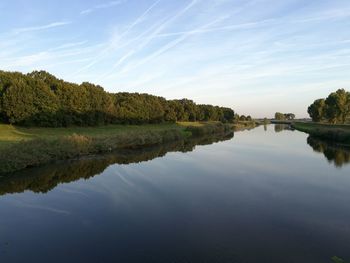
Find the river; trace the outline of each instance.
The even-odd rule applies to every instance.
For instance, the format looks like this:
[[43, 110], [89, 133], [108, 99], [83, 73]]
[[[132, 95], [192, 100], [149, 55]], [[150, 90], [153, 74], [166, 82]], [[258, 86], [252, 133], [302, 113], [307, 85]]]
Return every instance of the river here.
[[304, 133], [290, 130], [288, 126], [268, 125], [226, 136], [174, 143], [157, 147], [130, 151], [77, 161], [64, 162], [26, 170], [9, 177], [0, 178], [0, 263], [25, 262], [189, 262], [286, 263], [291, 262], [304, 263], [332, 263], [331, 257], [336, 256], [350, 262], [350, 150], [310, 137]]

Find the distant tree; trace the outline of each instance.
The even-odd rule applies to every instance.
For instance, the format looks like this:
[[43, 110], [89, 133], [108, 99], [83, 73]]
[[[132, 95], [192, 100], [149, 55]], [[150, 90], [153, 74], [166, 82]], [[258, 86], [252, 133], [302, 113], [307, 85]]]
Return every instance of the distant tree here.
[[275, 119], [278, 120], [285, 120], [286, 119], [285, 114], [278, 112], [276, 112], [275, 115]]
[[239, 114], [234, 114], [234, 122], [238, 122], [240, 118]]
[[75, 125], [82, 126], [89, 126], [113, 123], [127, 123], [131, 124], [156, 123], [182, 121], [210, 121], [233, 122], [235, 118], [235, 113], [231, 108], [209, 105], [198, 105], [190, 99], [168, 100], [164, 98], [147, 94], [119, 92], [114, 94], [106, 92], [101, 86], [86, 82], [79, 85], [59, 79], [45, 71], [34, 71], [28, 74], [24, 74], [17, 72], [8, 72], [0, 71], [0, 120], [9, 123], [42, 126], [50, 126], [54, 127]]
[[241, 115], [239, 118], [240, 121], [246, 121], [246, 116], [245, 115]]
[[223, 113], [223, 117], [222, 121], [225, 122], [233, 123], [232, 122], [234, 121], [235, 117], [235, 115], [234, 110], [233, 110], [230, 108], [222, 108]]
[[285, 115], [285, 119], [288, 120], [294, 120], [295, 118], [295, 114], [291, 113], [285, 113], [287, 114], [283, 114]]

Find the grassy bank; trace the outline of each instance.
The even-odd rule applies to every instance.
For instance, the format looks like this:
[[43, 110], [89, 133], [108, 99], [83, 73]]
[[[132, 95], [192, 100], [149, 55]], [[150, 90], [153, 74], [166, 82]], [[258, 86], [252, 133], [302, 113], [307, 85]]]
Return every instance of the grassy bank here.
[[218, 133], [224, 133], [230, 131], [229, 126], [221, 123], [213, 122], [209, 123], [186, 123], [132, 126], [122, 125], [115, 125], [87, 128], [25, 128], [6, 125], [0, 125], [0, 174], [3, 174], [23, 169], [29, 167], [37, 166], [54, 161], [70, 159], [88, 155], [115, 151], [119, 149], [129, 149], [157, 145], [182, 139], [193, 136]]
[[292, 127], [300, 131], [305, 132], [313, 136], [323, 139], [330, 140], [330, 141], [338, 143], [338, 144], [350, 146], [350, 125], [335, 125], [316, 123], [296, 122], [292, 124]]
[[251, 121], [239, 121], [232, 124], [231, 125], [234, 131], [239, 131], [252, 129], [260, 125], [263, 125], [263, 123], [258, 121], [253, 120]]
[[217, 142], [232, 139], [233, 133], [227, 134], [218, 134], [195, 137], [193, 136], [183, 139], [149, 147], [143, 147], [139, 149], [123, 149], [111, 153], [101, 154], [97, 156], [90, 156], [74, 160], [64, 161], [29, 169], [25, 169], [11, 174], [11, 176], [6, 176], [0, 177], [0, 195], [4, 195], [10, 193], [18, 193], [26, 191], [41, 192], [45, 193], [53, 189], [59, 184], [71, 182], [81, 179], [86, 179], [101, 174], [109, 165], [116, 164], [123, 164], [138, 163], [154, 159], [155, 158], [164, 156], [169, 152], [189, 152], [194, 150], [197, 145], [205, 145]]

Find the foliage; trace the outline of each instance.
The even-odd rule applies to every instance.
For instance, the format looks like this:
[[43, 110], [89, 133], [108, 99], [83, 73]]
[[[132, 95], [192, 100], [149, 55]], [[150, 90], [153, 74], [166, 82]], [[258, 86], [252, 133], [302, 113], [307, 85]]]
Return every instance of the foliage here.
[[[92, 154], [105, 153], [116, 150], [127, 149], [136, 149], [150, 146], [161, 145], [165, 143], [181, 140], [194, 139], [198, 137], [210, 135], [226, 135], [233, 132], [229, 124], [224, 124], [220, 122], [213, 122], [211, 123], [195, 123], [195, 125], [189, 125], [185, 123], [181, 125], [170, 124], [160, 125], [143, 125], [141, 130], [139, 126], [113, 125], [114, 129], [103, 128], [99, 127], [91, 128], [70, 128], [66, 129], [54, 128], [23, 128], [19, 130], [23, 132], [28, 129], [27, 134], [23, 134], [22, 141], [17, 138], [11, 137], [14, 142], [3, 147], [0, 147], [0, 174], [20, 170], [29, 167], [36, 166], [54, 161], [75, 158]], [[0, 143], [2, 138], [0, 133]]]
[[307, 133], [318, 138], [328, 140], [332, 142], [336, 142], [345, 145], [349, 146], [350, 144], [350, 125], [338, 125], [330, 124], [312, 123], [310, 122], [308, 123], [297, 122], [292, 124], [293, 128]]
[[346, 123], [347, 119], [350, 118], [350, 92], [348, 92], [343, 89], [339, 89], [335, 92], [333, 92], [325, 99], [319, 99], [314, 101], [308, 108], [308, 112], [313, 121], [317, 122], [326, 121], [333, 124], [342, 123], [342, 124]]
[[275, 115], [275, 119], [278, 120], [294, 120], [295, 118], [295, 114], [291, 113], [286, 113], [276, 112]]
[[135, 149], [126, 149], [104, 154], [91, 158], [82, 158], [78, 160], [66, 161], [63, 166], [60, 161], [54, 164], [42, 166], [35, 169], [26, 169], [10, 175], [12, 176], [4, 176], [0, 177], [0, 195], [4, 195], [10, 193], [18, 193], [29, 190], [38, 193], [45, 193], [51, 190], [61, 183], [66, 183], [76, 181], [83, 178], [87, 179], [102, 173], [108, 166], [116, 163], [121, 164], [137, 163], [150, 160], [164, 155], [169, 152], [179, 151], [184, 152], [192, 151], [198, 145], [205, 145], [220, 141], [231, 139], [234, 133], [226, 134], [218, 133], [218, 134], [193, 137], [186, 137], [182, 139], [157, 145]]
[[131, 93], [122, 92], [113, 94], [107, 92], [100, 86], [85, 82], [79, 85], [62, 80], [44, 71], [34, 71], [28, 74], [0, 71], [0, 120], [6, 123], [29, 126], [62, 127], [75, 126], [92, 126], [108, 124], [139, 124], [184, 121], [210, 121], [233, 122], [235, 115], [233, 109], [209, 105], [198, 105], [191, 100], [186, 99], [176, 100], [168, 100], [164, 98], [147, 94]]
[[341, 167], [345, 164], [346, 164], [350, 163], [350, 149], [347, 147], [340, 146], [326, 140], [322, 140], [314, 136], [310, 135], [307, 139], [307, 143], [312, 147], [314, 151], [319, 153], [323, 153], [325, 157], [329, 162], [334, 164], [337, 167]]
[[238, 122], [250, 121], [249, 122], [253, 121], [253, 119], [249, 114], [248, 116], [242, 115], [240, 116], [236, 114], [235, 116], [234, 114], [233, 121]]
[[318, 122], [319, 122], [324, 118], [325, 114], [325, 100], [323, 99], [316, 99], [313, 104], [311, 104], [308, 108], [308, 112], [313, 121]]
[[278, 120], [285, 120], [285, 115], [283, 113], [277, 112], [275, 114], [275, 119]]
[[334, 256], [331, 258], [333, 263], [344, 263], [346, 262], [342, 259], [336, 256]]
[[288, 120], [294, 120], [295, 118], [295, 114], [291, 113], [285, 113], [287, 114], [283, 114], [285, 115], [285, 119]]

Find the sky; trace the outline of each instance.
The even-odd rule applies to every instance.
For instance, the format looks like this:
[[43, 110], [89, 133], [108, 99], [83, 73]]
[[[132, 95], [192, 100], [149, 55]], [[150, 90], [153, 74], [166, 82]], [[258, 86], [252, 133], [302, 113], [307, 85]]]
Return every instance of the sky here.
[[272, 117], [276, 111], [293, 112], [299, 117], [307, 117], [307, 106], [317, 99], [323, 97], [340, 88], [350, 89], [350, 0], [165, 0], [49, 0], [0, 0], [0, 70], [28, 72], [35, 70], [45, 70], [65, 80], [77, 83], [88, 81], [103, 86], [109, 93], [122, 91], [148, 93], [171, 99], [189, 98], [196, 102], [231, 107], [238, 113], [260, 117]]

